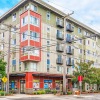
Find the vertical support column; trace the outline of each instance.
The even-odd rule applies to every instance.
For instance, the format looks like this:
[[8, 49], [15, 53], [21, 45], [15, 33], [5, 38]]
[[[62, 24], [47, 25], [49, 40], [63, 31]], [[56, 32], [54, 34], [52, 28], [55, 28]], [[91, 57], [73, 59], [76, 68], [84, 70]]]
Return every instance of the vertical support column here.
[[28, 72], [26, 72], [26, 93], [32, 93], [33, 89], [33, 78], [32, 73]]

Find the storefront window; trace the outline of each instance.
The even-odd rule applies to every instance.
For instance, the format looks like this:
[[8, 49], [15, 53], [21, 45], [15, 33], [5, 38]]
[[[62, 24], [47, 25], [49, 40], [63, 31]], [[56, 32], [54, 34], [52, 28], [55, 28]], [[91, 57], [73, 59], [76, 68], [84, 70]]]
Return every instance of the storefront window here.
[[33, 88], [34, 90], [38, 90], [40, 88], [40, 84], [39, 80], [34, 80], [33, 83]]
[[60, 81], [58, 80], [55, 81], [56, 85], [56, 90], [60, 90]]
[[44, 80], [44, 89], [51, 89], [52, 87], [52, 80]]

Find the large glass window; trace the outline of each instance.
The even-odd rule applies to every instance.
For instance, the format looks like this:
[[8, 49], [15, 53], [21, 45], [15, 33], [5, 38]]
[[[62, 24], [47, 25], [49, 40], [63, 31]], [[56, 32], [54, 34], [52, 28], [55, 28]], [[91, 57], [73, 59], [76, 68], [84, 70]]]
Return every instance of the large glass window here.
[[28, 16], [25, 16], [21, 21], [21, 25], [24, 26], [27, 24], [28, 24]]
[[22, 41], [27, 40], [27, 36], [28, 32], [27, 30], [26, 32], [22, 33]]
[[62, 72], [62, 66], [57, 66], [57, 70], [58, 72]]
[[33, 71], [37, 71], [37, 64], [35, 63], [31, 63], [30, 70]]
[[40, 24], [39, 19], [35, 17], [31, 16], [30, 17], [30, 24], [31, 24], [35, 26], [39, 26]]
[[30, 35], [30, 39], [35, 40], [33, 41], [38, 41], [39, 43], [40, 39], [40, 34], [35, 32], [32, 32], [31, 30]]
[[31, 5], [31, 10], [37, 12], [37, 6], [33, 5]]

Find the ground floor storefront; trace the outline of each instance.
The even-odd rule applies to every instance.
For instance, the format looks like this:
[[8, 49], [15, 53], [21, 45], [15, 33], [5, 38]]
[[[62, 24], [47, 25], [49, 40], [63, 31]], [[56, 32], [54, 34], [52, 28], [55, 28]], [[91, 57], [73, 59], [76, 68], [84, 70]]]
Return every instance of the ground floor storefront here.
[[[41, 73], [29, 72], [25, 72], [27, 73], [15, 74], [11, 74], [10, 77], [10, 88], [11, 92], [13, 90], [17, 93], [33, 93], [33, 91], [41, 90], [44, 89], [48, 89], [52, 90], [55, 89], [59, 91], [62, 91], [63, 79], [63, 78], [62, 74], [55, 74]], [[67, 84], [66, 82], [66, 87], [71, 90], [72, 88], [72, 84], [71, 79], [67, 76], [66, 75]]]

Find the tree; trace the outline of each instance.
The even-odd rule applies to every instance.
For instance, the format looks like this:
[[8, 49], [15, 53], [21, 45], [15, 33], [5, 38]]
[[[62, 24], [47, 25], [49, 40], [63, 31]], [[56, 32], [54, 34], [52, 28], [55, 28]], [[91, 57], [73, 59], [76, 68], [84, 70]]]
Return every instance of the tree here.
[[4, 61], [3, 60], [3, 59], [0, 59], [0, 77], [2, 77], [6, 75], [6, 70], [5, 72], [6, 64], [8, 64]]
[[[98, 88], [100, 85], [100, 68], [96, 68], [95, 70], [95, 74], [94, 74], [96, 78], [95, 77], [97, 86]], [[98, 89], [99, 91], [99, 88]]]
[[74, 75], [72, 79], [73, 84], [74, 83], [78, 83], [78, 77], [79, 75], [83, 76], [83, 91], [84, 89], [85, 83], [87, 83], [92, 84], [97, 82], [96, 79], [96, 77], [94, 73], [95, 73], [95, 67], [94, 69], [91, 65], [93, 64], [93, 61], [90, 62], [86, 63], [83, 62], [77, 63], [76, 62], [77, 66], [75, 68]]

